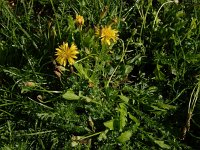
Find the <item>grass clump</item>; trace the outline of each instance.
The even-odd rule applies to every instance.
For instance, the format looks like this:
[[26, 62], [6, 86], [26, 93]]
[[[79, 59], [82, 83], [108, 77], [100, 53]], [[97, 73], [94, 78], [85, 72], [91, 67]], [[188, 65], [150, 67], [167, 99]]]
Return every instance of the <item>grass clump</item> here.
[[39, 0], [17, 1], [8, 1], [0, 0], [0, 87], [0, 149], [114, 149], [194, 149], [199, 147], [199, 134], [198, 103], [199, 85], [196, 80], [199, 70], [199, 10], [198, 4], [195, 0], [190, 4], [184, 2], [159, 0], [155, 2], [151, 0], [147, 1], [97, 1], [80, 0], [70, 1]]

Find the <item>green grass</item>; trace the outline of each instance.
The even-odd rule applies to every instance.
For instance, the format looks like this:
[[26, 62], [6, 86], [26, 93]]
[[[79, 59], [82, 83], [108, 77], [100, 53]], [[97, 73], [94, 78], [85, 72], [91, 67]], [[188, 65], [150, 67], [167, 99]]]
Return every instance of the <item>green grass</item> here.
[[[6, 0], [0, 0], [0, 146], [1, 150], [18, 149], [57, 149], [145, 149], [198, 149], [200, 144], [199, 95], [200, 53], [200, 42], [199, 38], [200, 30], [200, 15], [199, 2], [195, 0], [177, 3], [173, 1], [159, 0], [155, 1], [151, 0], [146, 1], [140, 0], [135, 1], [109, 0], [64, 0], [60, 1], [54, 0], [16, 0], [13, 5]], [[55, 60], [55, 49], [64, 42], [75, 43], [79, 51], [78, 58], [73, 66], [68, 65], [59, 72]], [[100, 38], [95, 35], [95, 28], [110, 25], [119, 31], [119, 38], [116, 43], [109, 45], [102, 44]], [[80, 29], [75, 23], [76, 14], [82, 15], [86, 21]]]

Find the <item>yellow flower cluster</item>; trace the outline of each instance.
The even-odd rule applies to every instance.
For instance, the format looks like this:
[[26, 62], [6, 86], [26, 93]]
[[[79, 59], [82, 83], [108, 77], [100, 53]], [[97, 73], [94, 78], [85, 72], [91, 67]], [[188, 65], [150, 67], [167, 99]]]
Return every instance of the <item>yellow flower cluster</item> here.
[[[75, 56], [79, 53], [78, 50], [77, 46], [73, 43], [72, 43], [71, 47], [66, 43], [62, 42], [64, 43], [58, 48], [56, 48], [56, 51], [55, 56], [57, 56], [56, 60], [58, 64], [63, 65], [65, 67], [67, 63], [67, 60], [69, 64], [72, 65], [75, 63], [75, 59], [77, 59], [77, 56]], [[84, 20], [83, 16], [79, 15], [76, 15], [75, 23], [78, 24], [76, 25], [82, 27], [84, 24]]]
[[[75, 63], [75, 59], [77, 59], [77, 56], [76, 56], [79, 52], [77, 47], [73, 42], [70, 47], [67, 43], [62, 42], [64, 43], [58, 47], [60, 48], [56, 48], [56, 52], [55, 54], [57, 63], [65, 67], [68, 61], [69, 65], [73, 65]], [[105, 26], [100, 29], [101, 28], [96, 28], [96, 30], [95, 34], [101, 39], [101, 43], [104, 44], [111, 45], [111, 42], [116, 42], [118, 38], [118, 30], [114, 29], [113, 30], [110, 24], [109, 26]], [[84, 24], [84, 20], [83, 16], [79, 15], [76, 15], [75, 24], [76, 22], [77, 26], [82, 27]]]

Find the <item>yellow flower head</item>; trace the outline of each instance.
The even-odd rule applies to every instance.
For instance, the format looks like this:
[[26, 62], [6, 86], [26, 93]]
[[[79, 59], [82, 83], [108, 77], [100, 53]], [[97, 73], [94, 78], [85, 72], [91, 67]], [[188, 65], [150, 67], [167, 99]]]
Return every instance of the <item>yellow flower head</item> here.
[[84, 24], [84, 20], [83, 16], [79, 15], [76, 15], [76, 20], [75, 21], [78, 26], [82, 26]]
[[111, 39], [113, 42], [117, 42], [116, 41], [118, 38], [118, 31], [114, 29], [111, 28], [111, 26], [106, 26], [102, 28], [100, 32], [98, 30], [96, 33], [96, 35], [98, 31], [100, 33], [101, 42], [104, 43], [108, 44], [109, 46], [111, 43]]
[[65, 67], [67, 63], [67, 60], [70, 65], [74, 64], [75, 60], [73, 60], [77, 58], [76, 54], [77, 55], [79, 53], [77, 47], [73, 42], [70, 48], [68, 45], [68, 43], [66, 43], [62, 42], [64, 43], [60, 46], [58, 47], [60, 48], [56, 48], [56, 52], [55, 56], [57, 56], [56, 60], [59, 64], [64, 66]]

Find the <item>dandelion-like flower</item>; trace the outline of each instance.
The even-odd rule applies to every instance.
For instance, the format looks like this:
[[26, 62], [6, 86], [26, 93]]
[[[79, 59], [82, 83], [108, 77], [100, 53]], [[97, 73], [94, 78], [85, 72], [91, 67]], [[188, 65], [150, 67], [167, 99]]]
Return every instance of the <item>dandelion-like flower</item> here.
[[74, 59], [78, 58], [77, 57], [76, 55], [79, 53], [77, 47], [73, 42], [70, 48], [68, 45], [68, 43], [64, 43], [63, 41], [63, 44], [57, 48], [56, 49], [57, 52], [56, 52], [55, 56], [57, 56], [56, 60], [59, 64], [64, 66], [65, 67], [67, 63], [67, 60], [69, 64], [72, 65], [73, 65], [75, 61]]
[[75, 21], [78, 26], [82, 26], [84, 24], [84, 20], [83, 16], [79, 15], [76, 15], [76, 20]]
[[96, 31], [96, 35], [99, 35], [101, 39], [101, 41], [104, 45], [105, 43], [109, 45], [111, 44], [111, 41], [116, 42], [116, 41], [118, 38], [118, 31], [114, 29], [111, 28], [111, 26], [106, 26], [101, 29], [102, 30], [98, 29]]

